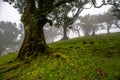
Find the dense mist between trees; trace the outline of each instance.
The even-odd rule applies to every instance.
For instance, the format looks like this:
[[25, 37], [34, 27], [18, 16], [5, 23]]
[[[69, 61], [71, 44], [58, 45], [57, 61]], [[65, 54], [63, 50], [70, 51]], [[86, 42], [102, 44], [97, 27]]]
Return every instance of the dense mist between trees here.
[[[71, 38], [75, 36], [70, 36], [73, 35], [73, 34], [79, 36], [77, 37], [88, 36], [95, 36], [98, 31], [104, 30], [105, 32], [105, 29], [107, 33], [110, 33], [110, 30], [113, 29], [120, 29], [120, 21], [116, 16], [112, 16], [112, 11], [111, 13], [109, 9], [107, 12], [103, 14], [93, 15], [88, 14], [84, 16], [79, 16], [79, 18], [71, 25], [67, 26], [66, 33], [69, 40]], [[9, 53], [13, 51], [19, 50], [24, 39], [24, 29], [22, 24], [19, 24], [17, 27], [16, 23], [7, 22], [3, 21], [1, 21], [0, 24], [0, 53], [1, 53], [0, 55], [3, 55]], [[52, 25], [51, 27], [48, 23], [44, 26], [43, 31], [44, 29], [45, 39], [47, 43], [51, 43], [62, 39], [63, 36], [64, 38], [64, 30], [62, 26], [58, 27], [56, 27], [56, 23]]]
[[22, 24], [19, 24], [19, 26], [16, 25], [16, 23], [14, 23], [2, 21], [0, 23], [0, 55], [2, 55], [15, 51], [19, 50], [20, 47], [23, 41], [24, 35]]
[[[116, 27], [116, 29], [120, 28], [119, 11], [119, 3], [118, 1], [114, 2], [113, 0], [109, 1], [109, 0], [107, 1], [103, 0], [101, 4], [101, 6], [97, 7], [99, 6], [95, 3], [99, 3], [95, 0], [91, 0], [93, 1], [88, 0], [82, 1], [72, 1], [74, 0], [68, 1], [66, 0], [61, 3], [61, 0], [60, 3], [58, 1], [55, 2], [56, 3], [58, 2], [59, 4], [55, 4], [57, 5], [53, 6], [57, 8], [53, 9], [52, 8], [54, 8], [47, 5], [50, 1], [45, 2], [44, 0], [43, 3], [45, 4], [41, 4], [41, 1], [37, 1], [37, 2], [31, 5], [26, 5], [24, 0], [23, 1], [19, 1], [3, 0], [10, 4], [14, 3], [14, 6], [12, 6], [18, 10], [20, 14], [24, 14], [25, 8], [25, 6], [30, 7], [30, 6], [34, 7], [27, 11], [26, 12], [26, 13], [21, 20], [22, 20], [23, 24], [24, 24], [25, 30], [27, 30], [26, 25], [28, 28], [28, 24], [30, 26], [32, 27], [33, 26], [35, 27], [42, 25], [40, 29], [42, 33], [44, 30], [44, 37], [40, 36], [43, 38], [45, 37], [46, 44], [47, 43], [55, 42], [57, 40], [66, 40], [72, 38], [70, 34], [74, 34], [80, 37], [83, 36], [95, 36], [99, 30], [106, 30], [108, 34], [109, 32], [110, 34], [110, 30], [114, 28], [115, 29]], [[9, 28], [7, 27], [1, 27], [1, 38], [2, 38], [0, 43], [1, 43], [1, 49], [0, 53], [4, 53], [5, 50], [12, 51], [19, 50], [22, 43], [24, 39], [24, 29], [22, 24], [19, 25], [19, 28], [15, 27], [16, 26], [18, 26], [14, 23], [6, 22], [1, 22], [1, 26], [5, 26], [9, 24]], [[84, 16], [80, 16], [80, 13], [85, 9], [87, 4], [92, 5], [97, 8], [99, 8], [104, 5], [108, 5], [106, 4], [112, 5], [111, 9], [107, 12], [103, 14], [93, 15], [88, 14]], [[32, 34], [37, 34], [33, 36], [36, 36], [39, 31], [37, 32], [32, 29], [36, 29], [34, 28], [30, 28], [31, 30], [28, 31], [29, 33], [28, 37], [33, 38], [33, 42], [35, 41], [33, 37], [31, 37], [31, 33]], [[35, 17], [33, 18], [25, 18], [28, 17], [29, 12], [31, 12], [32, 16], [30, 14], [29, 17]], [[46, 5], [46, 7], [44, 7], [44, 10], [40, 8], [43, 7], [40, 5]], [[36, 20], [40, 21], [38, 26], [38, 21], [36, 21], [34, 22], [34, 20]], [[36, 12], [33, 15], [32, 10]], [[47, 21], [49, 24], [44, 25]], [[51, 1], [51, 5], [53, 5], [54, 2], [52, 2]], [[41, 13], [39, 9], [43, 10]], [[30, 2], [26, 4], [32, 3], [32, 0], [31, 2], [27, 1]], [[7, 41], [7, 38], [9, 38], [9, 41]], [[7, 44], [2, 44], [3, 43], [5, 43], [8, 42]], [[12, 48], [13, 44], [15, 48]], [[34, 23], [32, 26], [29, 24], [31, 24]], [[14, 29], [10, 28], [13, 26]], [[29, 32], [33, 30], [33, 33], [31, 32]], [[36, 46], [31, 44], [31, 46]], [[112, 3], [116, 3], [117, 4], [112, 4]], [[43, 11], [45, 12], [43, 15]], [[1, 7], [3, 6], [1, 5], [0, 5]], [[68, 14], [72, 13], [71, 14], [71, 15]], [[42, 19], [41, 17], [42, 17], [44, 18]], [[36, 30], [38, 30], [37, 27]], [[50, 8], [51, 8], [51, 9], [47, 9]], [[33, 19], [36, 18], [38, 19]], [[36, 40], [38, 41], [37, 38]], [[90, 6], [89, 8], [91, 8]], [[35, 7], [35, 11], [34, 9]], [[40, 16], [38, 15], [42, 15]], [[41, 20], [39, 20], [40, 18]], [[7, 33], [7, 37], [6, 35]], [[34, 25], [35, 24], [37, 25]]]

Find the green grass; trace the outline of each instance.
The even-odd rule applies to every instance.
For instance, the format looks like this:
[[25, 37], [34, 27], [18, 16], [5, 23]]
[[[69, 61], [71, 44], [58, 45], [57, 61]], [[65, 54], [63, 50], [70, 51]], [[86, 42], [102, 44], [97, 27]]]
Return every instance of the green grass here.
[[49, 45], [50, 47], [56, 51], [57, 52], [53, 54], [55, 55], [45, 55], [39, 56], [36, 60], [35, 58], [32, 62], [28, 63], [21, 62], [7, 63], [8, 62], [15, 59], [17, 56], [17, 54], [15, 53], [0, 57], [0, 80], [120, 80], [120, 33], [114, 33], [112, 34], [107, 34], [89, 37], [85, 37], [79, 38], [63, 41], [58, 42], [50, 44]]
[[3, 64], [11, 61], [15, 59], [17, 55], [17, 52], [12, 52], [14, 53], [9, 53], [8, 55], [0, 56], [0, 64]]

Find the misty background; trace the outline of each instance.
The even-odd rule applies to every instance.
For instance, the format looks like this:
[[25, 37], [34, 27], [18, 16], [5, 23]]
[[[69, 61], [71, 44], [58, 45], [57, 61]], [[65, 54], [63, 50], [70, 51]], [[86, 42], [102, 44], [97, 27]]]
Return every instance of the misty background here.
[[[51, 26], [47, 23], [44, 27], [44, 31], [46, 42], [49, 43], [61, 40], [64, 37], [65, 33], [68, 39], [78, 37], [86, 36], [90, 36], [98, 34], [107, 33], [116, 32], [120, 32], [120, 21], [115, 18], [116, 17], [111, 17], [112, 13], [110, 11], [111, 6], [103, 6], [102, 8], [98, 8], [98, 9], [92, 7], [91, 9], [86, 9], [82, 11], [79, 15], [79, 16], [76, 21], [72, 24], [66, 27], [65, 31], [61, 24], [59, 27], [56, 27], [56, 23], [53, 24], [53, 26]], [[0, 0], [0, 55], [4, 55], [11, 52], [19, 50], [22, 43], [24, 39], [24, 28], [21, 22], [20, 21], [21, 16], [17, 10], [12, 7], [12, 6], [5, 2], [2, 2], [2, 0]], [[73, 14], [69, 12], [68, 15], [70, 16]], [[86, 8], [90, 6], [88, 5], [87, 5]]]

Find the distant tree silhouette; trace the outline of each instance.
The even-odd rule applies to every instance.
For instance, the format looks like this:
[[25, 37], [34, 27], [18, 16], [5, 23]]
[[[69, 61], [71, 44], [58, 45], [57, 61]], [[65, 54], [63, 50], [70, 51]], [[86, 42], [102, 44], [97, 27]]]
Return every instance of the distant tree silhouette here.
[[111, 28], [113, 24], [117, 27], [119, 27], [119, 20], [114, 14], [113, 16], [113, 12], [111, 12], [111, 7], [108, 11], [103, 14], [99, 15], [98, 19], [98, 23], [103, 25], [101, 26], [104, 27], [106, 26], [107, 30], [107, 33], [110, 33], [110, 28]]
[[92, 15], [88, 14], [83, 17], [81, 15], [80, 20], [80, 25], [83, 32], [85, 36], [89, 36], [92, 32], [92, 35], [95, 35], [95, 33], [98, 29], [98, 24], [97, 17], [98, 19], [97, 15]]
[[50, 43], [54, 41], [54, 40], [59, 34], [59, 29], [58, 28], [54, 26], [50, 26], [47, 24], [46, 24], [43, 29], [44, 29], [45, 39], [46, 43]]

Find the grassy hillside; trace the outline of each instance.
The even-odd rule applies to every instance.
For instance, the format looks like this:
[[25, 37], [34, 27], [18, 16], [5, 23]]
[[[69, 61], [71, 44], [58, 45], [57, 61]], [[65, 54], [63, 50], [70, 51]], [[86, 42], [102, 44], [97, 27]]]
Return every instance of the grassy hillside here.
[[0, 57], [0, 80], [120, 80], [120, 33], [114, 33], [112, 34], [108, 34], [100, 35], [93, 37], [85, 37], [73, 39], [65, 41], [56, 42], [56, 43], [49, 44], [50, 47], [56, 51], [53, 55], [44, 55], [40, 56], [29, 63], [27, 62], [19, 62], [17, 61], [13, 63], [9, 62], [10, 61], [15, 59], [17, 55], [16, 53], [5, 55], [7, 56]]

